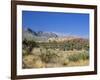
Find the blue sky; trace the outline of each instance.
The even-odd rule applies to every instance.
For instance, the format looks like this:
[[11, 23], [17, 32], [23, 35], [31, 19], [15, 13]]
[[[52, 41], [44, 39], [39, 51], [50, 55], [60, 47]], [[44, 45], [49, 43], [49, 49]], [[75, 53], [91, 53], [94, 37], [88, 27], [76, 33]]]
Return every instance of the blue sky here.
[[74, 35], [84, 37], [88, 37], [89, 35], [89, 14], [73, 13], [68, 13], [52, 12], [41, 12], [37, 11], [39, 12], [33, 11], [23, 11], [22, 14], [22, 26], [26, 28], [30, 28], [35, 31], [41, 31], [50, 32], [54, 32], [60, 34], [70, 35]]

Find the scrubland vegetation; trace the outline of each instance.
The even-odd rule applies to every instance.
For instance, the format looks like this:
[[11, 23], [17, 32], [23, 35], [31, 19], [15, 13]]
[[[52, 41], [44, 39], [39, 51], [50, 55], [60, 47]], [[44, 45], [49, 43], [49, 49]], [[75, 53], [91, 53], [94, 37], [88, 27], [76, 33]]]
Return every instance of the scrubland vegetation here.
[[58, 42], [54, 41], [50, 42], [41, 42], [41, 43], [33, 41], [27, 41], [26, 39], [24, 40], [23, 41], [23, 49], [22, 53], [23, 59], [22, 57], [23, 68], [46, 68], [61, 67], [76, 66], [85, 66], [89, 65], [89, 44], [88, 40], [82, 39], [74, 39], [62, 42]]

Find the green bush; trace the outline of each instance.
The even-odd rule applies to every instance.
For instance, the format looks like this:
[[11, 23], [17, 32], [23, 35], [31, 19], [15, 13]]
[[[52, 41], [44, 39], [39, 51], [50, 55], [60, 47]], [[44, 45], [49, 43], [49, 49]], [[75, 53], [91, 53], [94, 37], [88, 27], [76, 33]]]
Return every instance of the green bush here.
[[89, 53], [85, 52], [84, 53], [82, 52], [83, 53], [79, 53], [71, 55], [68, 57], [69, 61], [76, 61], [89, 59]]
[[25, 39], [22, 41], [23, 46], [22, 44], [23, 49], [28, 51], [28, 53], [31, 53], [32, 49], [36, 47], [40, 47], [38, 46], [38, 42], [37, 44], [36, 42], [32, 40], [29, 41]]

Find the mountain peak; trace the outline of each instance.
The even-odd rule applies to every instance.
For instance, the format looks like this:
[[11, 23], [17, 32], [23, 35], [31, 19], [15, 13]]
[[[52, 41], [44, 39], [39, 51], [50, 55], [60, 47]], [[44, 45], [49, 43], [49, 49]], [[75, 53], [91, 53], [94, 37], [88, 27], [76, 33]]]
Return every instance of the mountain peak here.
[[41, 41], [39, 40], [47, 41], [49, 37], [50, 38], [57, 37], [59, 36], [57, 35], [56, 34], [51, 32], [37, 31], [33, 30], [29, 28], [25, 28], [25, 30], [23, 27], [22, 31], [23, 29], [23, 39], [28, 39], [29, 40], [30, 39], [39, 41], [37, 40]]

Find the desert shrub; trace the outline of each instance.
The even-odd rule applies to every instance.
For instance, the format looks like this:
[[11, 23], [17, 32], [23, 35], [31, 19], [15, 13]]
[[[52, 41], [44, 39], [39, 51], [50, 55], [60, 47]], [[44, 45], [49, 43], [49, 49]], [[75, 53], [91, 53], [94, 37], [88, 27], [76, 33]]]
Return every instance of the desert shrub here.
[[54, 63], [57, 62], [59, 56], [57, 55], [58, 54], [53, 51], [52, 52], [52, 48], [51, 50], [46, 49], [46, 53], [42, 53], [40, 56], [42, 60], [43, 61], [47, 63], [50, 62]]
[[65, 41], [63, 45], [66, 51], [67, 50], [74, 50], [74, 49], [78, 50], [82, 50], [83, 49], [88, 51], [89, 49], [89, 41], [86, 39], [76, 38], [78, 39], [74, 39], [66, 41]]
[[76, 61], [89, 59], [89, 54], [85, 52], [83, 53], [84, 52], [80, 53], [79, 53], [71, 55], [68, 57], [69, 61]]
[[89, 45], [87, 44], [85, 45], [83, 45], [83, 49], [88, 51], [89, 49]]
[[37, 56], [41, 55], [41, 53], [40, 48], [33, 48], [31, 52], [33, 55]]
[[39, 56], [29, 55], [27, 55], [23, 57], [23, 68], [41, 68], [45, 66], [43, 62], [42, 61]]
[[69, 60], [60, 55], [59, 54], [58, 52], [52, 49], [46, 49], [46, 52], [41, 54], [41, 56], [40, 57], [43, 62], [48, 63], [57, 64], [64, 65], [64, 66], [68, 64], [69, 62]]
[[24, 56], [29, 55], [29, 51], [27, 49], [23, 49], [22, 52], [23, 57]]
[[68, 57], [69, 61], [78, 61], [79, 59], [78, 55], [74, 54], [75, 55], [71, 55]]
[[65, 65], [68, 65], [69, 61], [69, 59], [64, 59], [63, 61], [62, 59], [62, 63], [65, 67]]
[[82, 59], [84, 60], [89, 59], [89, 51], [84, 51], [82, 55]]

